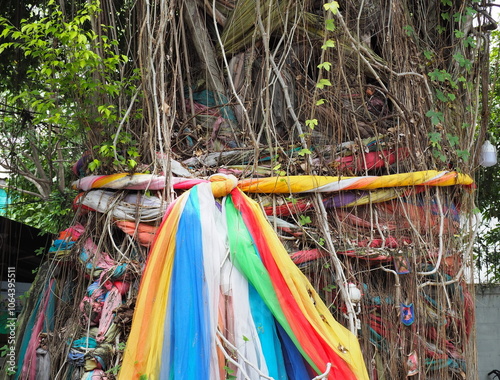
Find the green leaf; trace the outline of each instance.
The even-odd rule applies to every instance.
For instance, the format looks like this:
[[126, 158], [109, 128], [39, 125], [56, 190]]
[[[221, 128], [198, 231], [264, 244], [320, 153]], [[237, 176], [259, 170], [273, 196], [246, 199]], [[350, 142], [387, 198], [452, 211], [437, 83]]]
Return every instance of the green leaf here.
[[321, 69], [323, 69], [327, 71], [330, 71], [332, 64], [329, 62], [324, 62], [320, 64], [317, 67]]
[[136, 147], [131, 147], [127, 149], [127, 154], [131, 157], [138, 157], [140, 156], [139, 152], [138, 152]]
[[433, 154], [434, 157], [438, 159], [442, 162], [446, 162], [447, 160], [447, 158], [445, 154], [439, 150], [433, 150], [432, 154]]
[[432, 72], [428, 73], [428, 75], [431, 79], [432, 80], [436, 81], [443, 82], [451, 78], [451, 76], [444, 70], [440, 70], [436, 69]]
[[339, 5], [337, 1], [331, 1], [333, 2], [325, 3], [323, 6], [326, 11], [329, 11], [335, 14], [338, 12]]
[[321, 49], [326, 50], [327, 48], [331, 48], [335, 47], [335, 42], [332, 40], [330, 39], [326, 41], [325, 42], [321, 47]]
[[301, 215], [300, 214], [299, 220], [299, 224], [302, 226], [309, 224], [312, 222], [309, 216]]
[[322, 89], [326, 86], [331, 86], [331, 82], [328, 79], [322, 78], [316, 85], [317, 88]]
[[444, 94], [442, 91], [438, 90], [436, 90], [436, 95], [437, 99], [441, 100], [439, 101], [447, 102], [448, 100], [448, 99]]
[[441, 140], [442, 138], [441, 133], [437, 132], [429, 132], [428, 135], [430, 141], [432, 146], [437, 146]]
[[449, 21], [450, 19], [450, 14], [446, 12], [447, 13], [441, 13], [441, 18], [446, 21]]
[[449, 133], [446, 134], [446, 135], [451, 146], [453, 147], [459, 143], [459, 137], [454, 135], [452, 135]]
[[429, 110], [426, 114], [427, 117], [431, 118], [431, 121], [433, 125], [436, 125], [440, 123], [444, 122], [444, 117], [443, 113], [439, 111]]
[[316, 119], [309, 119], [311, 120], [306, 120], [305, 122], [306, 126], [307, 126], [311, 129], [313, 130], [318, 124], [318, 120]]
[[475, 38], [471, 37], [473, 36], [468, 36], [468, 37], [464, 39], [464, 47], [469, 48], [475, 48], [477, 45]]
[[458, 157], [464, 161], [464, 162], [468, 162], [468, 161], [470, 157], [470, 152], [466, 150], [457, 150], [456, 152]]
[[299, 152], [298, 150], [298, 155], [301, 156], [305, 156], [307, 154], [311, 154], [311, 151], [309, 149], [305, 148], [301, 149]]
[[467, 21], [467, 16], [465, 15], [463, 15], [459, 12], [457, 12], [453, 14], [453, 21], [457, 23], [462, 23]]
[[323, 288], [324, 291], [331, 292], [335, 289], [336, 289], [337, 286], [333, 284], [329, 284], [324, 287]]
[[316, 101], [316, 104], [317, 106], [325, 104], [327, 101], [326, 99], [320, 99]]
[[101, 162], [97, 159], [95, 159], [88, 164], [88, 169], [92, 172], [96, 171], [101, 165]]
[[411, 37], [415, 33], [413, 27], [409, 25], [405, 25], [403, 28], [403, 29], [405, 32], [407, 36]]
[[325, 22], [325, 26], [326, 30], [331, 31], [335, 31], [335, 23], [333, 19], [327, 19]]
[[465, 68], [469, 71], [472, 67], [472, 61], [468, 59], [466, 59], [461, 53], [457, 53], [453, 55], [453, 58], [458, 62], [460, 66]]
[[132, 169], [136, 167], [138, 164], [135, 160], [131, 159], [129, 159], [127, 163], [128, 167]]
[[224, 370], [228, 373], [226, 374], [230, 374], [234, 373], [234, 370], [227, 366], [224, 366]]
[[470, 7], [466, 7], [466, 15], [469, 16], [473, 16], [477, 14], [477, 12], [474, 8]]

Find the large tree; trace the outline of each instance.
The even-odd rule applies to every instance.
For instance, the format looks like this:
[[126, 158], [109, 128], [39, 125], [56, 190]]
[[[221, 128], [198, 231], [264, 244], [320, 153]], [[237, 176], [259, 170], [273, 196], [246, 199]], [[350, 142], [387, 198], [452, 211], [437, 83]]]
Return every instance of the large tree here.
[[[455, 172], [474, 176], [478, 167], [478, 153], [489, 127], [488, 87], [489, 67], [489, 32], [496, 27], [485, 1], [431, 0], [350, 0], [341, 2], [240, 0], [232, 1], [69, 1], [59, 0], [3, 7], [1, 103], [3, 116], [0, 143], [2, 166], [10, 171], [9, 189], [19, 204], [39, 199], [44, 204], [61, 204], [60, 215], [68, 210], [62, 200], [73, 201], [69, 186], [72, 177], [121, 172], [145, 172], [157, 174], [187, 173], [204, 178], [222, 168], [243, 177], [302, 175], [377, 176], [433, 170]], [[395, 192], [391, 201], [374, 204], [380, 193], [356, 193], [369, 200], [358, 207], [330, 208], [333, 201], [318, 194], [305, 197], [271, 195], [260, 202], [288, 224], [282, 237], [289, 250], [327, 252], [304, 269], [339, 321], [356, 331], [355, 320], [361, 320], [360, 338], [368, 366], [382, 378], [401, 378], [408, 373], [406, 356], [417, 353], [422, 378], [475, 378], [471, 370], [474, 360], [469, 318], [457, 318], [472, 313], [468, 287], [464, 280], [465, 267], [470, 267], [475, 220], [473, 190], [457, 186], [429, 188], [419, 186]], [[400, 305], [413, 303], [420, 318], [415, 331], [399, 325]], [[347, 290], [348, 281], [364, 289], [365, 298], [357, 316]], [[77, 329], [58, 320], [61, 335], [48, 338], [58, 342]], [[109, 221], [89, 218], [95, 232], [111, 230]], [[408, 263], [412, 271], [401, 277], [391, 259]], [[52, 230], [62, 228], [41, 216], [37, 224]], [[62, 354], [53, 352], [55, 363], [66, 364]], [[34, 212], [25, 206], [18, 211], [18, 217]], [[114, 242], [107, 241], [106, 251], [117, 251]], [[390, 257], [390, 264], [366, 259]], [[169, 202], [174, 193], [166, 191], [163, 197]], [[66, 309], [67, 321], [77, 318]], [[119, 364], [121, 355], [118, 351], [112, 359]], [[68, 169], [75, 161], [74, 174]]]

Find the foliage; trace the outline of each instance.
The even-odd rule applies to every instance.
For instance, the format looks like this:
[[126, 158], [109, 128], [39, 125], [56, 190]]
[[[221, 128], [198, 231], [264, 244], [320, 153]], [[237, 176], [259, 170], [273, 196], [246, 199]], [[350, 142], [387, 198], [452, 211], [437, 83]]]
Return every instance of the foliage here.
[[[500, 240], [500, 168], [498, 164], [492, 167], [481, 168], [478, 177], [478, 206], [484, 218], [484, 223], [488, 226], [479, 232], [479, 237], [477, 240], [475, 250], [477, 267], [480, 272], [486, 274], [489, 281], [494, 282], [500, 282], [500, 248], [499, 244]], [[499, 81], [500, 75], [500, 32], [495, 30], [492, 34], [492, 46], [490, 56], [490, 90], [489, 103], [490, 118], [488, 129], [490, 142], [499, 148], [500, 134], [500, 85]]]
[[28, 17], [19, 21], [18, 25], [5, 17], [0, 18], [0, 50], [3, 66], [8, 67], [4, 60], [18, 55], [25, 71], [25, 77], [21, 80], [16, 76], [14, 67], [4, 72], [0, 80], [1, 85], [0, 100], [2, 107], [0, 114], [0, 165], [10, 172], [9, 190], [14, 201], [10, 216], [42, 229], [52, 231], [57, 223], [53, 220], [69, 214], [69, 206], [67, 185], [70, 180], [70, 165], [78, 160], [85, 151], [90, 152], [98, 164], [94, 168], [102, 171], [135, 168], [139, 154], [130, 135], [116, 130], [117, 126], [125, 117], [123, 99], [137, 92], [135, 84], [137, 77], [134, 73], [125, 77], [125, 69], [128, 63], [128, 57], [119, 53], [116, 39], [110, 38], [111, 28], [103, 27], [103, 33], [97, 34], [91, 26], [101, 11], [97, 1], [86, 2], [72, 17], [64, 13], [54, 0], [49, 0], [46, 6], [32, 9]]
[[476, 242], [475, 246], [476, 264], [478, 271], [478, 280], [482, 283], [488, 282], [495, 283], [500, 283], [500, 224], [494, 221], [484, 226], [484, 231], [480, 232], [480, 237]]
[[55, 234], [64, 229], [69, 225], [74, 217], [72, 206], [72, 202], [77, 192], [69, 190], [63, 193], [56, 191], [51, 193], [48, 199], [44, 200], [19, 192], [12, 192], [11, 199], [11, 203], [6, 211], [6, 217], [15, 220], [20, 221], [28, 225], [33, 226], [41, 230], [42, 232]]

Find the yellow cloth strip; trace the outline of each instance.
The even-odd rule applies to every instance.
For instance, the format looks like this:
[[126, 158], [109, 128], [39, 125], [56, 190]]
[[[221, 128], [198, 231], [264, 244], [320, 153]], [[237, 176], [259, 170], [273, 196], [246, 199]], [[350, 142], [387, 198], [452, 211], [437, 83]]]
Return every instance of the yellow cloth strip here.
[[180, 215], [190, 192], [186, 192], [178, 198], [166, 220], [159, 228], [156, 239], [151, 250], [141, 283], [134, 313], [132, 327], [127, 343], [121, 368], [119, 374], [118, 380], [128, 380], [139, 379], [141, 375], [146, 375], [148, 379], [157, 379], [159, 375], [160, 363], [164, 338], [165, 317], [174, 258], [175, 238]]
[[[107, 175], [100, 178], [95, 181], [92, 186], [94, 188], [99, 188], [103, 187], [113, 181], [121, 179], [131, 175], [128, 173], [116, 173], [118, 174]], [[134, 176], [139, 175], [141, 174], [136, 173], [135, 172]]]
[[333, 191], [357, 189], [366, 189], [366, 190], [390, 187], [398, 187], [422, 185], [435, 186], [468, 185], [473, 184], [473, 179], [468, 175], [455, 172], [446, 172], [430, 170], [417, 172], [396, 174], [383, 176], [352, 177], [330, 176], [293, 176], [262, 178], [249, 179], [243, 180], [238, 183], [238, 187], [244, 192], [251, 193], [297, 193], [310, 191], [330, 185], [336, 189], [327, 191]]
[[383, 202], [394, 199], [404, 194], [407, 189], [387, 188], [389, 189], [383, 189], [376, 191], [369, 192], [368, 194], [363, 196], [348, 204], [344, 205], [344, 207], [350, 207], [372, 203], [376, 203]]

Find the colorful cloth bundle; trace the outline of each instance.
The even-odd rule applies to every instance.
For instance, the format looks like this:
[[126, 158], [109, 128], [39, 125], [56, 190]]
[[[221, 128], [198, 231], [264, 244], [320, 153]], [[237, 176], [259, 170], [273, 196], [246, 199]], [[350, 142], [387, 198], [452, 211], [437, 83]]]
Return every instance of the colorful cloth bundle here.
[[130, 334], [125, 352], [119, 379], [223, 379], [227, 371], [233, 371], [237, 379], [262, 379], [262, 375], [278, 379], [303, 380], [324, 372], [331, 363], [329, 379], [369, 379], [357, 338], [334, 319], [307, 279], [293, 263], [257, 205], [236, 188], [224, 199], [222, 205], [215, 202], [213, 190], [218, 198], [231, 190], [227, 183], [201, 184], [180, 196], [170, 207], [153, 244], [142, 279]]
[[139, 220], [143, 222], [153, 222], [161, 219], [164, 213], [166, 203], [157, 197], [138, 194], [127, 194], [123, 199], [117, 197], [115, 192], [100, 190], [93, 190], [86, 193], [80, 193], [74, 202], [75, 207], [83, 206], [85, 209], [97, 211], [101, 213], [110, 213], [116, 219], [120, 219], [132, 221]]
[[138, 243], [142, 245], [148, 247], [151, 245], [154, 240], [158, 227], [151, 225], [143, 223], [136, 223], [129, 221], [119, 220], [114, 223], [118, 227], [124, 232], [129, 235], [137, 239]]
[[456, 172], [428, 170], [418, 172], [404, 173], [381, 176], [343, 177], [313, 176], [298, 176], [259, 178], [247, 179], [239, 182], [238, 187], [243, 191], [249, 193], [299, 193], [322, 192], [332, 192], [359, 189], [370, 190], [382, 188], [412, 186], [437, 186], [466, 185], [472, 185], [473, 180], [470, 176]]
[[[412, 190], [392, 188], [369, 191], [347, 191], [338, 193], [324, 198], [323, 201], [325, 208], [330, 208], [351, 207], [369, 204], [384, 202], [400, 197], [412, 192]], [[314, 204], [308, 198], [298, 198], [286, 203], [275, 206], [268, 203], [263, 202], [264, 211], [268, 215], [286, 216], [303, 213], [310, 209], [314, 208]]]
[[37, 369], [37, 351], [40, 341], [40, 334], [44, 331], [51, 331], [53, 328], [53, 323], [55, 302], [54, 289], [57, 282], [53, 279], [49, 279], [44, 285], [44, 289], [40, 293], [35, 306], [28, 321], [26, 331], [23, 337], [20, 348], [20, 354], [18, 358], [18, 364], [17, 371], [14, 377], [15, 380], [20, 379], [24, 379], [35, 380]]
[[348, 156], [336, 158], [333, 162], [337, 165], [339, 170], [346, 171], [348, 170], [357, 173], [365, 171], [389, 166], [397, 162], [400, 162], [410, 155], [407, 148], [399, 148], [397, 149], [387, 149], [359, 154], [352, 154]]
[[105, 175], [93, 175], [82, 178], [73, 183], [73, 187], [86, 191], [98, 188], [103, 188], [119, 190], [123, 189], [132, 190], [145, 190], [143, 189], [156, 190], [165, 188], [166, 176], [157, 176], [149, 174], [136, 173], [132, 175], [125, 173], [117, 173], [119, 174]]
[[[473, 179], [468, 175], [452, 171], [441, 171], [430, 170], [425, 171], [378, 176], [366, 176], [354, 177], [340, 176], [336, 177], [307, 175], [301, 176], [288, 176], [246, 179], [239, 181], [238, 186], [242, 191], [250, 193], [291, 193], [332, 192], [357, 189], [368, 190], [397, 187], [414, 186], [434, 186], [473, 185]], [[165, 188], [166, 180], [164, 176], [157, 176], [150, 174], [134, 173], [136, 174], [121, 173], [110, 175], [85, 177], [73, 183], [73, 187], [86, 191], [99, 188], [137, 190], [159, 190]], [[173, 177], [169, 182], [174, 189], [187, 189], [206, 180]]]
[[[132, 174], [126, 173], [117, 173], [119, 174], [105, 175], [93, 175], [82, 178], [72, 183], [72, 188], [87, 191], [95, 189], [131, 190], [160, 190], [165, 188], [166, 184], [166, 177], [151, 174], [137, 173]], [[192, 179], [179, 177], [175, 177], [171, 179], [171, 184], [178, 185], [181, 189], [187, 182], [191, 188], [195, 184], [206, 181], [198, 179]]]

